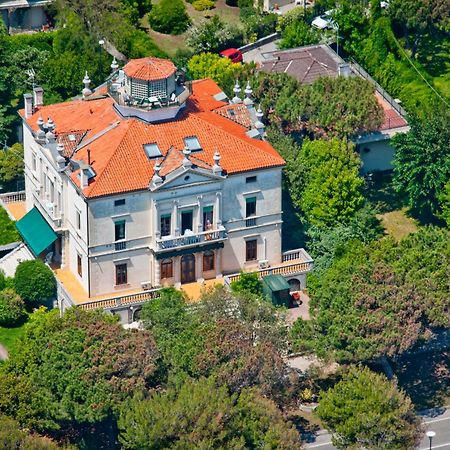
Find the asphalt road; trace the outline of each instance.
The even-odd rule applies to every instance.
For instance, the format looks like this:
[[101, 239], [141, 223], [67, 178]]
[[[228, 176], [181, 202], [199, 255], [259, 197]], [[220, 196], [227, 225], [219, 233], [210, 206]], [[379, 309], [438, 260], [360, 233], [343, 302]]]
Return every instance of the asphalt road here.
[[[426, 429], [426, 431], [431, 430], [437, 434], [433, 439], [431, 449], [450, 450], [450, 405], [446, 409], [444, 408], [435, 410], [431, 410], [421, 414], [423, 416]], [[331, 435], [324, 431], [319, 432], [314, 442], [310, 442], [304, 446], [308, 449], [329, 450], [337, 450], [331, 443]], [[417, 450], [430, 450], [430, 444], [429, 439], [425, 436]]]

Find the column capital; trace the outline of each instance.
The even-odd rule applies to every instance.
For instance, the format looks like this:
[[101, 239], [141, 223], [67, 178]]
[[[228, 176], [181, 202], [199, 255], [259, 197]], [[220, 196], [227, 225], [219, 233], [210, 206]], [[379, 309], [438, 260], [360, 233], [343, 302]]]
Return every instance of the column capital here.
[[217, 193], [216, 191], [216, 197], [218, 197], [218, 198], [222, 196], [222, 194], [219, 190]]
[[197, 195], [197, 199], [200, 203], [202, 201], [203, 197], [203, 195]]

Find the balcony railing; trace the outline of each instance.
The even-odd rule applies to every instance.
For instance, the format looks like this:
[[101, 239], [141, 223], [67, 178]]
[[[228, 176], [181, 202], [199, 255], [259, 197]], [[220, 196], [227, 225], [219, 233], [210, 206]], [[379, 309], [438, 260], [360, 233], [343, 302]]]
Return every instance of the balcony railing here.
[[248, 227], [256, 226], [256, 217], [253, 217], [245, 219], [245, 226]]
[[298, 249], [290, 250], [283, 253], [282, 256], [282, 262], [284, 263], [290, 261], [295, 261], [312, 262], [313, 260], [311, 256], [307, 253], [305, 249], [301, 248]]
[[161, 238], [156, 241], [156, 251], [172, 249], [180, 247], [191, 246], [203, 243], [211, 242], [226, 239], [227, 235], [227, 231], [223, 228], [219, 230], [214, 230], [208, 231], [176, 237], [169, 236]]
[[115, 242], [115, 249], [116, 251], [125, 250], [127, 247], [127, 242], [125, 241], [121, 241], [119, 242]]
[[21, 191], [17, 192], [12, 192], [0, 194], [0, 198], [1, 202], [5, 204], [19, 202], [24, 202], [26, 199], [25, 191]]

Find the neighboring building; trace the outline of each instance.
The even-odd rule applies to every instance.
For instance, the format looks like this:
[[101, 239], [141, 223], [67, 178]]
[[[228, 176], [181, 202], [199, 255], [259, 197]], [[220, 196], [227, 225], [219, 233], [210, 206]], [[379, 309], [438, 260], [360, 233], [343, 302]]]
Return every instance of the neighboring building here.
[[[282, 255], [281, 172], [285, 162], [265, 139], [261, 112], [253, 107], [250, 86], [246, 88], [244, 102], [239, 98], [240, 88], [235, 86], [235, 96], [231, 102], [214, 82], [210, 79], [186, 83], [170, 61], [154, 58], [131, 60], [122, 70], [115, 72], [107, 84], [91, 93], [87, 74], [84, 80], [83, 98], [43, 107], [43, 90], [35, 87], [34, 95], [26, 94], [23, 115], [24, 148], [27, 215], [17, 223], [24, 239], [35, 255], [46, 259], [55, 269], [58, 279], [60, 305], [81, 304], [127, 310], [126, 304], [142, 303], [152, 297], [160, 286], [173, 285], [177, 287], [195, 282], [203, 284], [208, 280], [224, 281], [223, 276], [245, 270], [285, 274], [295, 288], [305, 287], [305, 273], [312, 268], [311, 258], [302, 248]], [[132, 314], [123, 320], [132, 320]]]
[[391, 137], [398, 133], [403, 133], [409, 130], [404, 109], [393, 99], [355, 62], [346, 62], [327, 45], [316, 45], [280, 51], [263, 52], [258, 62], [261, 70], [270, 73], [286, 73], [297, 79], [300, 83], [309, 84], [323, 76], [335, 77], [339, 75], [344, 76], [361, 76], [374, 84], [376, 97], [384, 112], [384, 121], [378, 130], [358, 136], [355, 141], [363, 163], [362, 169], [363, 173], [391, 170], [394, 151], [390, 144]]
[[28, 30], [37, 29], [39, 30], [48, 23], [46, 8], [53, 0], [0, 0], [0, 8], [1, 16], [8, 30], [8, 31], [17, 30]]

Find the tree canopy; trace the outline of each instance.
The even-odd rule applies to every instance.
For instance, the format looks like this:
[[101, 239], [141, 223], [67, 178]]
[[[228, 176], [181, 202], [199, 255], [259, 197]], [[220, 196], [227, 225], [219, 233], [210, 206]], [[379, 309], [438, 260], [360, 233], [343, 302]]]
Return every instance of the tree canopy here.
[[409, 206], [424, 216], [438, 215], [440, 211], [439, 199], [450, 176], [450, 114], [447, 110], [436, 113], [426, 121], [420, 121], [413, 116], [410, 122], [411, 130], [407, 133], [398, 133], [391, 141], [395, 150], [393, 163], [394, 169], [394, 185], [399, 192], [404, 192], [408, 195]]
[[389, 381], [382, 375], [372, 372], [367, 368], [351, 367], [341, 380], [332, 388], [322, 394], [316, 412], [327, 428], [333, 435], [333, 444], [339, 449], [351, 449], [364, 448], [368, 450], [402, 450], [406, 448], [415, 448], [420, 441], [422, 433], [420, 419], [416, 416], [412, 402], [402, 391], [398, 391], [394, 383]]
[[343, 361], [353, 361], [370, 360], [384, 355], [393, 356], [410, 349], [417, 341], [431, 336], [434, 327], [450, 327], [450, 313], [448, 301], [449, 284], [448, 271], [450, 264], [450, 242], [448, 231], [435, 228], [424, 228], [398, 243], [390, 239], [376, 241], [369, 245], [353, 244], [342, 257], [335, 260], [329, 269], [319, 276], [310, 278], [309, 291], [311, 296], [310, 309], [313, 318], [309, 324], [298, 320], [292, 330], [293, 345], [297, 348], [313, 349], [320, 355]]
[[159, 448], [174, 449], [203, 448], [214, 449], [218, 448], [237, 449], [251, 448], [292, 449], [300, 449], [300, 437], [292, 424], [285, 422], [280, 411], [276, 407], [274, 403], [255, 392], [244, 390], [240, 394], [230, 395], [225, 386], [217, 387], [214, 380], [202, 378], [196, 381], [188, 380], [178, 388], [170, 388], [164, 393], [157, 393], [145, 400], [132, 400], [123, 406], [119, 422], [120, 440], [125, 449], [155, 449]]

